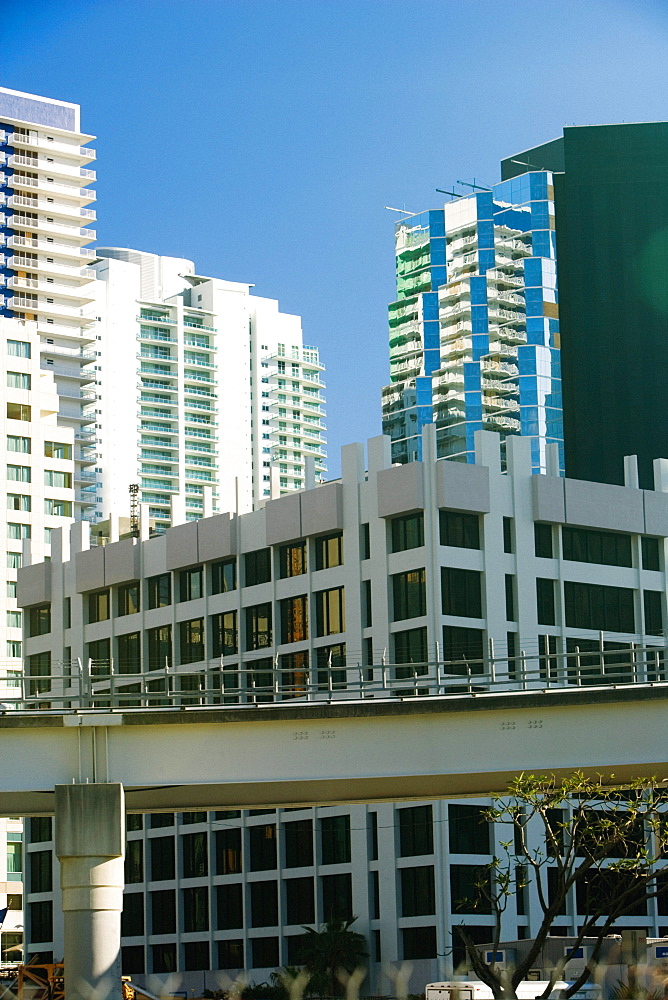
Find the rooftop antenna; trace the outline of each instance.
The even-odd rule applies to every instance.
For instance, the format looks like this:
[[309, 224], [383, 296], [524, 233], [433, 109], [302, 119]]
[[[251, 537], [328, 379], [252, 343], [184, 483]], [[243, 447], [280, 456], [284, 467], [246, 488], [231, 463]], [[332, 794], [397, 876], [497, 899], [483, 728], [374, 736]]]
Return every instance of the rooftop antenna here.
[[139, 504], [138, 499], [139, 489], [139, 485], [135, 483], [128, 486], [130, 497], [130, 516], [131, 536], [137, 539], [140, 535], [139, 520]]
[[409, 210], [405, 208], [401, 209], [388, 206], [384, 206], [385, 209], [388, 210], [399, 213], [407, 217], [412, 215], [419, 214]]
[[443, 193], [455, 198], [461, 198], [465, 195], [456, 192], [437, 188], [438, 189], [434, 189], [439, 193]]
[[475, 190], [491, 191], [491, 187], [478, 185], [475, 182], [475, 176], [473, 183], [461, 181], [460, 179], [455, 182], [461, 185], [469, 187]]
[[510, 162], [513, 163], [529, 167], [529, 168], [541, 171], [543, 170], [547, 170], [548, 168], [538, 166], [527, 161], [523, 161], [516, 159], [511, 159]]

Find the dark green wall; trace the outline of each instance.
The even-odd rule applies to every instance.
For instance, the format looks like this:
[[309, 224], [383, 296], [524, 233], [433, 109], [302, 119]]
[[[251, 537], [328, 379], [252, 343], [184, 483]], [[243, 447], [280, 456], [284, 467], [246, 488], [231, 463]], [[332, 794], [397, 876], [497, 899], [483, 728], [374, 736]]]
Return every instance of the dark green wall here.
[[[565, 127], [563, 140], [548, 143], [512, 157], [556, 170], [555, 189], [566, 474], [571, 477], [614, 483], [623, 482], [623, 456], [638, 454], [641, 486], [652, 487], [652, 459], [668, 455], [668, 123]], [[502, 170], [524, 171], [509, 159], [502, 162]]]

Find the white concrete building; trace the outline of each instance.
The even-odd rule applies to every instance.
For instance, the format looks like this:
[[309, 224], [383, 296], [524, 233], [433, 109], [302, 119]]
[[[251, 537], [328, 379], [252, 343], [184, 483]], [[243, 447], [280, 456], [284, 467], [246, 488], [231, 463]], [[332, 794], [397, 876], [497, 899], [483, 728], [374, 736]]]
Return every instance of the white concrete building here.
[[[317, 349], [303, 346], [300, 318], [280, 312], [276, 301], [251, 295], [251, 285], [198, 276], [191, 261], [127, 249], [98, 248], [97, 275], [97, 424], [101, 489], [95, 515], [128, 510], [128, 485], [137, 483], [156, 526], [164, 528], [170, 523], [170, 496], [180, 493], [185, 497], [186, 516], [191, 519], [226, 509], [246, 511], [272, 496], [304, 487], [308, 478], [320, 479], [325, 469], [325, 433], [320, 360]], [[205, 509], [206, 486], [213, 490], [213, 509]]]
[[89, 226], [95, 219], [95, 212], [90, 206], [96, 198], [90, 187], [96, 176], [89, 166], [96, 153], [87, 145], [94, 137], [81, 132], [79, 105], [0, 88], [0, 316], [35, 321], [39, 335], [41, 365], [54, 375], [59, 396], [58, 423], [75, 430], [77, 490], [75, 500], [77, 517], [89, 517], [95, 498], [95, 404], [94, 376], [90, 364], [94, 359], [93, 310], [95, 273], [87, 266], [96, 254], [87, 246], [97, 235]]
[[[24, 546], [28, 540], [33, 551], [42, 551], [42, 558], [49, 557], [51, 532], [72, 520], [75, 503], [74, 480], [74, 434], [72, 429], [58, 424], [59, 399], [53, 375], [41, 366], [40, 339], [38, 323], [0, 318], [0, 486], [4, 516], [0, 532], [0, 563], [4, 568], [4, 583], [0, 589], [0, 702], [15, 696], [21, 688], [22, 669], [22, 613], [16, 602], [17, 572], [22, 564]], [[8, 947], [16, 947], [22, 942], [22, 838], [20, 821], [0, 820], [0, 909], [10, 907], [0, 935], [0, 958]], [[8, 957], [15, 960], [18, 953], [12, 952]]]
[[[556, 446], [548, 448], [552, 474], [533, 476], [529, 439], [517, 436], [507, 439], [508, 474], [502, 474], [498, 434], [477, 432], [475, 465], [436, 460], [433, 424], [424, 429], [422, 462], [392, 467], [389, 437], [343, 448], [342, 479], [283, 497], [238, 518], [228, 513], [173, 527], [161, 537], [149, 538], [146, 517], [139, 537], [92, 548], [85, 523], [54, 544], [50, 567], [35, 563], [19, 573], [19, 601], [45, 629], [25, 637], [27, 677], [51, 655], [52, 687], [39, 697], [56, 705], [92, 690], [90, 705], [123, 707], [190, 704], [243, 705], [299, 699], [411, 698], [415, 693], [548, 686], [552, 677], [580, 686], [665, 678], [666, 560], [668, 541], [668, 461], [656, 460], [654, 490], [638, 490], [633, 460], [627, 460], [625, 488], [560, 478]], [[461, 955], [455, 927], [464, 922], [478, 941], [490, 940], [493, 916], [461, 906], [503, 832], [479, 821], [484, 799], [285, 809], [129, 816], [123, 939], [124, 970], [139, 978], [179, 973], [185, 989], [218, 988], [241, 971], [262, 983], [275, 968], [297, 961], [302, 927], [353, 913], [370, 952], [369, 993], [391, 993], [382, 964], [412, 963], [411, 993], [452, 972]], [[30, 827], [29, 953], [62, 954], [60, 903], [50, 820], [36, 819]], [[529, 938], [538, 918], [537, 898], [518, 892], [504, 914], [503, 939]], [[650, 900], [644, 911], [619, 921], [659, 937], [668, 931], [666, 901]], [[582, 920], [575, 893], [555, 932], [569, 935]], [[58, 669], [62, 649], [82, 661], [81, 679]]]

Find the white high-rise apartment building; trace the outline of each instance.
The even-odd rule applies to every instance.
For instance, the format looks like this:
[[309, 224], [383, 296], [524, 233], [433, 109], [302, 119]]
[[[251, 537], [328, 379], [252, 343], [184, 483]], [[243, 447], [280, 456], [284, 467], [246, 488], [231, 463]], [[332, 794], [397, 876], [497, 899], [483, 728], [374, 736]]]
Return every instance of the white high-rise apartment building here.
[[[58, 425], [59, 399], [53, 375], [42, 367], [38, 323], [0, 317], [0, 503], [4, 516], [0, 528], [0, 564], [4, 569], [4, 582], [0, 584], [0, 703], [17, 695], [22, 683], [22, 613], [16, 602], [17, 571], [22, 564], [24, 544], [39, 549], [43, 558], [49, 558], [51, 530], [68, 524], [74, 512], [74, 433], [72, 428]], [[9, 907], [0, 935], [0, 959], [16, 960], [18, 952], [5, 950], [18, 947], [22, 940], [22, 827], [17, 819], [0, 819], [0, 908]]]
[[[251, 285], [198, 275], [191, 261], [127, 249], [100, 247], [94, 267], [97, 277], [97, 386], [96, 418], [101, 486], [96, 515], [128, 510], [128, 487], [136, 482], [140, 486], [139, 501], [147, 505], [157, 527], [167, 527], [170, 521], [170, 498], [177, 493], [185, 497], [185, 516], [190, 520], [221, 510], [247, 511], [268, 499], [320, 479], [325, 470], [325, 439], [321, 371], [318, 350], [303, 345], [300, 317], [279, 312], [278, 301], [251, 295]], [[207, 486], [213, 494], [210, 508]]]
[[59, 397], [58, 424], [74, 428], [76, 445], [76, 517], [89, 517], [95, 489], [94, 411], [95, 391], [92, 387], [93, 333], [94, 272], [87, 266], [96, 254], [86, 246], [97, 236], [88, 226], [96, 217], [90, 206], [96, 195], [90, 188], [96, 173], [87, 166], [96, 154], [86, 144], [94, 137], [80, 132], [80, 110], [78, 105], [0, 88], [0, 315], [36, 322], [42, 367], [53, 372]]

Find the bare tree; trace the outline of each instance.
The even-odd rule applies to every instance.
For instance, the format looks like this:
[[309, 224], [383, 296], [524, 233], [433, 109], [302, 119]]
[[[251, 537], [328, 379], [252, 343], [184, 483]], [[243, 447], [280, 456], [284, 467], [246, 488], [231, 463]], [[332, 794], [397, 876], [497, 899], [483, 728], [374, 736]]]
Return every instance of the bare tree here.
[[[566, 912], [569, 899], [575, 898], [581, 921], [572, 954], [587, 936], [595, 941], [584, 969], [562, 995], [569, 999], [590, 977], [596, 965], [604, 939], [619, 917], [645, 911], [647, 900], [668, 890], [662, 875], [668, 873], [659, 863], [668, 843], [668, 790], [654, 779], [640, 779], [617, 789], [604, 784], [601, 776], [594, 780], [579, 771], [567, 777], [521, 774], [484, 814], [485, 821], [507, 826], [508, 838], [500, 843], [499, 855], [480, 871], [472, 898], [460, 901], [460, 907], [493, 914], [491, 955], [496, 958], [502, 935], [503, 915], [512, 896], [532, 886], [543, 916], [527, 955], [511, 970], [503, 970], [494, 962], [488, 963], [464, 925], [457, 928], [476, 976], [491, 988], [497, 1000], [515, 999], [517, 986], [534, 966], [557, 917]], [[567, 972], [568, 956], [554, 969], [544, 997]]]

